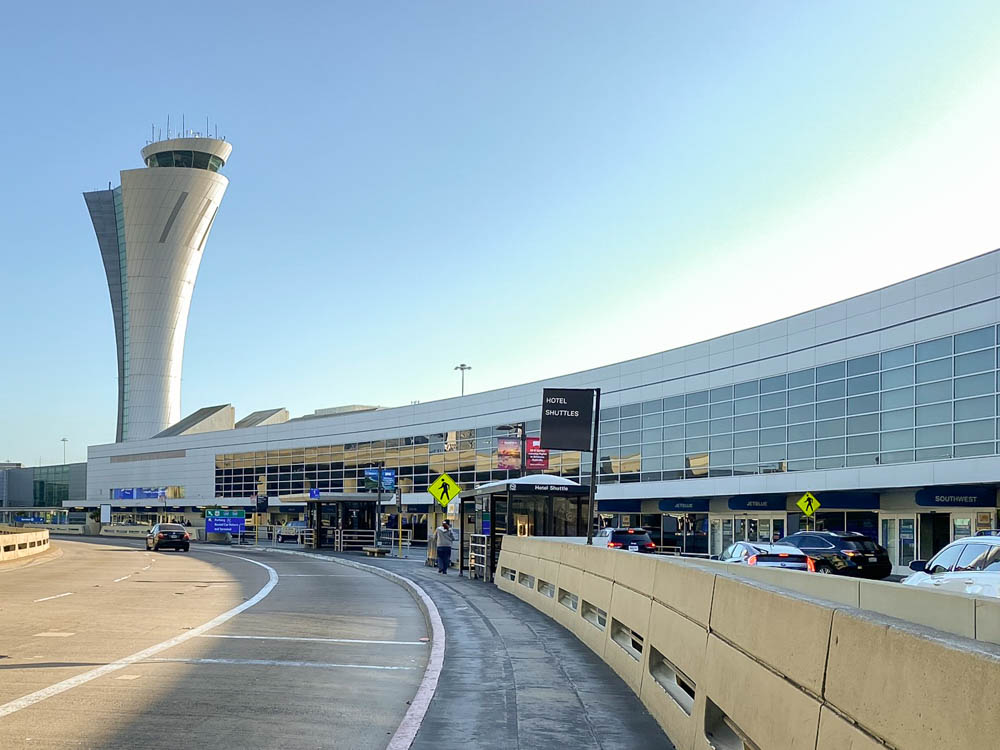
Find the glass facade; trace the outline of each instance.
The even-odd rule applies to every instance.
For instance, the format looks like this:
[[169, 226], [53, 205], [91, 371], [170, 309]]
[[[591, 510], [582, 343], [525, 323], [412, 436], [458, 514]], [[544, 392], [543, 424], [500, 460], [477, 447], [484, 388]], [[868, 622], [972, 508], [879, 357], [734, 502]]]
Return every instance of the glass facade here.
[[122, 393], [121, 414], [119, 414], [119, 441], [126, 440], [129, 408], [130, 348], [130, 326], [126, 244], [125, 239], [125, 219], [122, 198], [122, 189], [120, 185], [113, 192], [119, 259], [119, 265], [121, 288], [122, 324], [122, 350], [123, 358], [121, 375], [122, 379]]
[[146, 160], [147, 167], [173, 167], [203, 169], [215, 172], [219, 172], [224, 165], [223, 160], [216, 156], [207, 153], [195, 151], [164, 151], [149, 156]]
[[[216, 455], [215, 497], [226, 498], [252, 497], [258, 494], [272, 496], [304, 493], [316, 488], [323, 492], [365, 492], [364, 470], [380, 465], [397, 470], [397, 482], [404, 492], [424, 492], [440, 473], [447, 473], [465, 490], [485, 482], [517, 477], [517, 470], [498, 469], [498, 439], [513, 434], [496, 426], [399, 438], [303, 448], [284, 449]], [[586, 464], [590, 454], [571, 451], [550, 451], [548, 473], [580, 481], [581, 454]], [[540, 421], [525, 422], [526, 437], [539, 436]]]
[[[728, 386], [601, 409], [598, 463], [600, 483], [625, 483], [735, 476], [916, 462], [997, 454], [998, 426], [997, 327], [991, 326], [865, 356]], [[516, 477], [518, 472], [498, 469], [497, 438], [512, 434], [494, 427], [327, 446], [216, 455], [216, 497], [298, 494], [315, 487], [324, 492], [364, 492], [364, 469], [380, 465], [395, 469], [404, 492], [421, 492], [443, 471], [451, 475], [465, 490], [484, 482]], [[551, 451], [549, 473], [589, 484], [590, 453]], [[526, 435], [538, 436], [539, 421], [526, 422]]]
[[946, 459], [997, 454], [997, 327], [988, 327], [827, 365], [713, 389], [603, 409], [598, 457], [601, 483], [655, 481], [813, 470]]
[[35, 507], [50, 506], [61, 506], [63, 502], [69, 500], [70, 480], [70, 467], [66, 465], [55, 465], [51, 466], [34, 467], [33, 472], [33, 502]]

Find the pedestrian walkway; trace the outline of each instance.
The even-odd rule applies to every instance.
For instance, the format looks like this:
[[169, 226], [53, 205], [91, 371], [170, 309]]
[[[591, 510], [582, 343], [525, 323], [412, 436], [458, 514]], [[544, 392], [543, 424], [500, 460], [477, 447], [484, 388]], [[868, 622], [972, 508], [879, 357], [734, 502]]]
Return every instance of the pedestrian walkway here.
[[[412, 747], [419, 750], [472, 747], [481, 750], [523, 750], [569, 748], [588, 750], [627, 747], [672, 750], [672, 744], [632, 691], [605, 663], [558, 623], [495, 586], [457, 576], [454, 571], [445, 576], [424, 565], [422, 560], [367, 559], [363, 561], [411, 579], [426, 591], [439, 610], [446, 632], [445, 659], [437, 690]], [[332, 557], [360, 561], [356, 554], [328, 553]]]

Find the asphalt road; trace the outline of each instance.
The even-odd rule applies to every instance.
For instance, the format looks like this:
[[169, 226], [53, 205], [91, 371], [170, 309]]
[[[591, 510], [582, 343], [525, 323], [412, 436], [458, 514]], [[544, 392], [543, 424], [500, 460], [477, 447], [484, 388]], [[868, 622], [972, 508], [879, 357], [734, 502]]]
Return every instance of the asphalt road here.
[[130, 540], [57, 541], [55, 551], [36, 563], [0, 566], [0, 748], [384, 748], [401, 720], [423, 676], [429, 648], [426, 620], [405, 589], [374, 574], [305, 558], [194, 545], [190, 553], [144, 551], [142, 543]]

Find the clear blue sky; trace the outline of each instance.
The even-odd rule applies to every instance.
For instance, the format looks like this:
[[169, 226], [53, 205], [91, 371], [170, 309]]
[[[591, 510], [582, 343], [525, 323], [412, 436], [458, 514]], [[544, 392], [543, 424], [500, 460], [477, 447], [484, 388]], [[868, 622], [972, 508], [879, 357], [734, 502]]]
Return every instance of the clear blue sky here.
[[182, 410], [233, 402], [238, 414], [283, 405], [295, 415], [346, 403], [400, 404], [458, 395], [458, 362], [469, 362], [468, 391], [500, 387], [647, 354], [808, 309], [1000, 246], [996, 189], [1000, 8], [996, 2], [611, 2], [513, 0], [376, 3], [368, 1], [324, 3], [18, 3], [5, 8], [0, 67], [5, 71], [0, 229], [3, 238], [0, 460], [59, 462], [65, 435], [69, 460], [83, 460], [87, 445], [113, 441], [116, 415], [115, 341], [104, 272], [81, 192], [119, 183], [118, 170], [136, 167], [151, 124], [216, 122], [235, 148], [225, 173], [232, 181], [206, 248], [188, 325]]

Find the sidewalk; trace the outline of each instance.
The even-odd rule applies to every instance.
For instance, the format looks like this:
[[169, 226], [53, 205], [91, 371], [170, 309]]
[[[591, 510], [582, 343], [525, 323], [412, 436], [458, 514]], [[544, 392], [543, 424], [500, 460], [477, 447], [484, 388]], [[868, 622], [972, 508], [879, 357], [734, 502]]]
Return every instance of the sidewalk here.
[[554, 750], [561, 747], [585, 750], [626, 747], [672, 750], [671, 743], [635, 695], [611, 669], [563, 627], [525, 603], [491, 585], [461, 577], [453, 570], [446, 577], [423, 565], [423, 557], [414, 560], [368, 559], [352, 553], [325, 553], [383, 568], [413, 580], [427, 592], [438, 608], [446, 631], [445, 659], [438, 688], [412, 747], [419, 750], [446, 750], [450, 748], [476, 748], [480, 750]]

